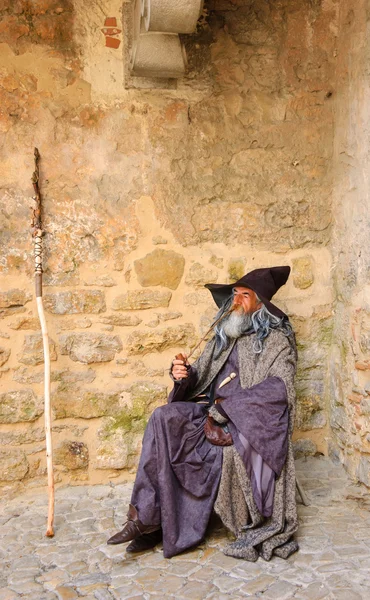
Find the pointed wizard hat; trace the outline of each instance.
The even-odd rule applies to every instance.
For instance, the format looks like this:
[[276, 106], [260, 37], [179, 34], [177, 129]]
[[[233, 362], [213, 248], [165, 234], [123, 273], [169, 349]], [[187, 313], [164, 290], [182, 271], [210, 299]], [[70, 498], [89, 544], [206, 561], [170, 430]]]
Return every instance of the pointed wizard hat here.
[[256, 269], [248, 273], [234, 283], [230, 284], [206, 284], [205, 287], [211, 291], [214, 300], [218, 307], [221, 307], [224, 302], [231, 296], [233, 288], [238, 287], [245, 287], [254, 291], [269, 311], [274, 315], [281, 318], [288, 316], [270, 301], [279, 288], [286, 283], [291, 270], [289, 266], [277, 266], [279, 267], [263, 268]]

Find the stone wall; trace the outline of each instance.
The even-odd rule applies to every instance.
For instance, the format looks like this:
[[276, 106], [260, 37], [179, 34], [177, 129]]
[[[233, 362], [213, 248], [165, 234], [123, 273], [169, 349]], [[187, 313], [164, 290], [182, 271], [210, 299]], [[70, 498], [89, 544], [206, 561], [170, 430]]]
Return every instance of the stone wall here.
[[370, 284], [369, 213], [370, 208], [369, 169], [370, 112], [369, 107], [369, 69], [370, 47], [369, 43], [368, 2], [342, 2], [340, 14], [336, 81], [334, 166], [335, 184], [335, 222], [332, 247], [334, 262], [335, 309], [336, 314], [332, 355], [330, 367], [331, 379], [331, 425], [334, 437], [330, 450], [333, 456], [340, 458], [353, 477], [370, 486], [370, 419], [370, 387], [369, 383], [370, 359]]
[[10, 6], [1, 3], [0, 47], [1, 209], [2, 217], [0, 279], [0, 401], [1, 479], [4, 486], [45, 484], [41, 339], [34, 298], [30, 218], [34, 145], [42, 155], [41, 182], [44, 200], [45, 250], [44, 296], [52, 349], [52, 391], [56, 478], [62, 482], [94, 482], [126, 478], [135, 472], [143, 429], [153, 407], [164, 403], [169, 389], [168, 366], [175, 352], [189, 349], [205, 330], [216, 310], [203, 283], [233, 281], [254, 267], [290, 264], [294, 270], [288, 283], [277, 295], [277, 302], [290, 315], [298, 336], [300, 357], [296, 440], [299, 453], [327, 452], [327, 363], [332, 335], [332, 296], [330, 240], [332, 220], [333, 83], [336, 45], [337, 3], [302, 0], [209, 2], [209, 17], [195, 35], [184, 38], [189, 56], [189, 75], [170, 88], [126, 89], [124, 80], [125, 46], [107, 48], [102, 30], [105, 17], [116, 17], [121, 31], [121, 4], [117, 0], [98, 2], [17, 1]]

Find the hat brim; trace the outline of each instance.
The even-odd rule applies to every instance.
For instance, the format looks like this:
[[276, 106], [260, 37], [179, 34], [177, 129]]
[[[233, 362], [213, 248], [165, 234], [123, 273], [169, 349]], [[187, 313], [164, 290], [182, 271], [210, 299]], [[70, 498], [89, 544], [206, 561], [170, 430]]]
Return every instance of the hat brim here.
[[[206, 284], [205, 287], [210, 291], [217, 306], [220, 308], [224, 303], [231, 295], [233, 288], [237, 286], [239, 282], [236, 282], [232, 284]], [[280, 318], [288, 318], [286, 314], [274, 304], [254, 289], [253, 290], [253, 285], [244, 286], [247, 287], [255, 292], [271, 314]]]

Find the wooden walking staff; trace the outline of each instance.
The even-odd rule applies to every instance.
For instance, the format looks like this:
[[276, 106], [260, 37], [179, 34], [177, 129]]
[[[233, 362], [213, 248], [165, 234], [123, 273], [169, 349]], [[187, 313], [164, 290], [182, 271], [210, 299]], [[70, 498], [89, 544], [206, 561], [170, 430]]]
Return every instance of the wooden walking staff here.
[[45, 423], [46, 445], [46, 455], [48, 482], [48, 516], [46, 537], [54, 537], [54, 482], [52, 452], [51, 421], [50, 384], [50, 355], [48, 334], [42, 299], [42, 257], [43, 249], [42, 238], [44, 234], [42, 227], [42, 201], [39, 186], [39, 167], [40, 155], [38, 149], [34, 148], [35, 169], [32, 176], [32, 181], [35, 194], [33, 198], [37, 204], [32, 210], [33, 214], [32, 223], [32, 232], [34, 243], [35, 271], [35, 285], [37, 309], [41, 327], [43, 343], [44, 363], [44, 407]]

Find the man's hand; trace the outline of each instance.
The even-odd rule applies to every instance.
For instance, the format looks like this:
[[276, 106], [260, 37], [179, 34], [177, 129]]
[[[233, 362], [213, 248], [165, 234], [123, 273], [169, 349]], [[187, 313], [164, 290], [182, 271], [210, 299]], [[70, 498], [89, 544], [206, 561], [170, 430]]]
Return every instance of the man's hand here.
[[181, 360], [175, 357], [172, 362], [172, 374], [175, 380], [179, 380], [188, 377], [188, 370], [186, 366], [190, 366], [187, 360], [187, 356], [184, 354], [182, 355], [184, 359], [185, 360]]

